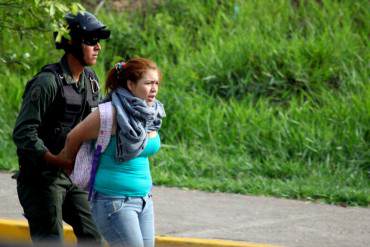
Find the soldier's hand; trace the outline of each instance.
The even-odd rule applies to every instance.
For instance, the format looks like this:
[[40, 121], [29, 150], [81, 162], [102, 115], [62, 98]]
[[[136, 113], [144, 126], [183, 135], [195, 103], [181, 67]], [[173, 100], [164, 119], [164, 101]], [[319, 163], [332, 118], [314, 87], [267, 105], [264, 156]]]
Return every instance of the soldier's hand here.
[[74, 167], [74, 160], [69, 156], [68, 155], [65, 148], [57, 155], [57, 157], [65, 162], [64, 166], [67, 173], [69, 176], [72, 172]]
[[44, 159], [47, 163], [47, 164], [60, 168], [64, 169], [69, 174], [72, 172], [74, 164], [73, 160], [69, 159], [68, 159], [61, 153], [57, 155], [52, 154], [51, 152], [47, 151], [44, 155]]

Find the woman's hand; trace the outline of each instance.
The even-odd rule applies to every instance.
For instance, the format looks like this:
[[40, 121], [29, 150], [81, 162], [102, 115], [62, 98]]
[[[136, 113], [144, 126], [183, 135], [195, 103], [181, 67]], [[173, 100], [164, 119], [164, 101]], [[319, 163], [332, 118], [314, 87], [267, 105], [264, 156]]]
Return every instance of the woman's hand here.
[[64, 148], [57, 156], [64, 164], [65, 165], [65, 169], [68, 175], [70, 175], [72, 173], [74, 166], [74, 159], [67, 154], [66, 148]]
[[65, 152], [64, 149], [57, 155], [55, 155], [48, 151], [43, 155], [44, 159], [47, 163], [47, 164], [60, 168], [64, 169], [67, 173], [68, 174], [70, 174], [72, 172], [74, 165], [74, 160], [67, 157]]

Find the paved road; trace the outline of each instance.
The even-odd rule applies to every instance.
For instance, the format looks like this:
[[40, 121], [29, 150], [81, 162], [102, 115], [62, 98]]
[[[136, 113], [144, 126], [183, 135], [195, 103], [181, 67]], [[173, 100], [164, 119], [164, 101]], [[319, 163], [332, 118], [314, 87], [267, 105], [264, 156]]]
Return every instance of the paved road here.
[[[221, 193], [209, 193], [175, 188], [155, 187], [153, 195], [156, 213], [156, 235], [163, 235], [183, 237], [236, 240], [259, 243], [273, 244], [282, 246], [293, 247], [370, 247], [370, 208], [346, 207], [332, 206], [292, 200]], [[8, 173], [0, 173], [0, 218], [10, 218], [19, 219], [23, 218], [21, 209], [16, 194], [15, 182]]]

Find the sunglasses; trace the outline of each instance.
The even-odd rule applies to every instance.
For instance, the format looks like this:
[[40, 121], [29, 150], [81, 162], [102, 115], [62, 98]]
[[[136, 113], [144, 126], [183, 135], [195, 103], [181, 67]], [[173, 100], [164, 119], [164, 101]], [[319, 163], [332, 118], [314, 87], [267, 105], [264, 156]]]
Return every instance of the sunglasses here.
[[99, 38], [93, 37], [89, 37], [91, 38], [86, 38], [82, 39], [82, 43], [89, 46], [94, 46], [98, 44], [100, 40]]

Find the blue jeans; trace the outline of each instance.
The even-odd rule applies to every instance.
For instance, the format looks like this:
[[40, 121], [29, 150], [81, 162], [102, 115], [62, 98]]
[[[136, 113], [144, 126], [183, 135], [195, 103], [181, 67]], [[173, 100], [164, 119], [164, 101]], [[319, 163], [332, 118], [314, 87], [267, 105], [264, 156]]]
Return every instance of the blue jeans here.
[[151, 195], [143, 197], [118, 197], [106, 196], [95, 192], [92, 202], [92, 214], [99, 231], [108, 242], [110, 246], [141, 247], [154, 247], [154, 220], [153, 203]]

